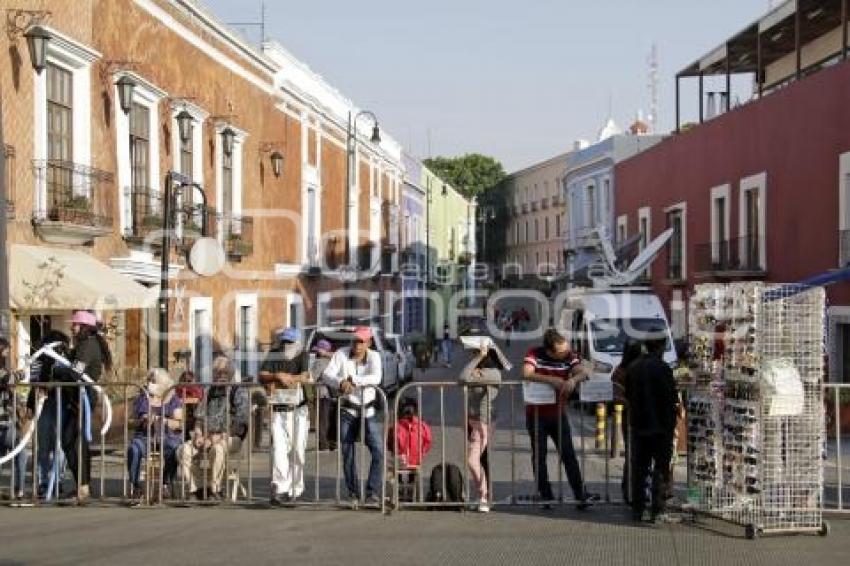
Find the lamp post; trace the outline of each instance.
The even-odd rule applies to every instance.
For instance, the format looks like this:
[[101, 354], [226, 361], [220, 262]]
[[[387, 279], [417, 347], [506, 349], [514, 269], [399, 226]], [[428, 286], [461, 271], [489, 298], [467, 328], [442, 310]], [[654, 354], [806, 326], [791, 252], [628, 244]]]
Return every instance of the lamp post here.
[[477, 223], [481, 226], [481, 231], [482, 235], [481, 240], [481, 246], [480, 255], [485, 263], [486, 245], [486, 232], [487, 222], [491, 221], [495, 219], [495, 211], [493, 207], [488, 205], [479, 206], [477, 211], [476, 218]]
[[[186, 188], [193, 190], [197, 189], [202, 199], [201, 235], [205, 237], [208, 231], [207, 220], [207, 197], [203, 189], [197, 183], [187, 182], [184, 177], [171, 171], [166, 178], [163, 200], [163, 226], [161, 240], [161, 267], [159, 309], [159, 353], [160, 367], [168, 370], [168, 330], [169, 308], [169, 280], [171, 233], [174, 223], [176, 198], [181, 195]], [[187, 213], [183, 209], [180, 213]]]
[[[357, 120], [364, 116], [372, 119], [373, 123], [372, 135], [370, 139], [372, 144], [381, 144], [379, 123], [375, 114], [367, 110], [362, 110], [352, 117], [350, 111], [348, 119], [346, 151], [347, 155], [346, 182], [346, 197], [345, 210], [346, 226], [348, 230], [348, 262], [351, 269], [357, 270], [356, 246], [352, 242], [352, 224], [354, 220], [352, 213], [353, 174], [356, 156], [357, 132]], [[352, 301], [349, 294], [350, 283], [346, 278], [345, 282], [347, 308], [351, 311]], [[355, 231], [354, 243], [358, 240]]]

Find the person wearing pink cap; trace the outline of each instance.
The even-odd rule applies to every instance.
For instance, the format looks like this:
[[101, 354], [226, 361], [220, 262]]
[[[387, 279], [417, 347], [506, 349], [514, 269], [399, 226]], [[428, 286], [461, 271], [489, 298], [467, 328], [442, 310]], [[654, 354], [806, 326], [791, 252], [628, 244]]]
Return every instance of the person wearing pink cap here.
[[354, 328], [351, 346], [339, 348], [323, 373], [325, 383], [339, 391], [342, 409], [340, 413], [339, 440], [342, 445], [343, 465], [348, 495], [353, 507], [360, 501], [355, 452], [355, 445], [360, 435], [361, 420], [365, 425], [365, 441], [371, 456], [370, 468], [366, 489], [366, 504], [379, 504], [382, 492], [383, 442], [379, 424], [375, 418], [376, 388], [381, 384], [382, 364], [380, 354], [370, 348], [372, 341], [372, 331], [366, 327]]
[[[63, 415], [67, 415], [62, 433], [62, 447], [78, 487], [76, 494], [77, 504], [84, 504], [90, 496], [89, 486], [91, 457], [89, 449], [89, 440], [81, 427], [82, 395], [78, 395], [72, 389], [66, 388], [62, 391]], [[98, 321], [93, 313], [83, 310], [74, 311], [71, 321], [74, 345], [70, 358], [74, 371], [85, 374], [95, 382], [99, 380], [104, 370], [112, 371], [112, 357], [106, 339], [98, 330]], [[78, 382], [76, 376], [72, 374], [70, 369], [53, 373], [58, 381]], [[94, 389], [87, 387], [81, 391], [86, 392], [92, 412], [96, 406]]]

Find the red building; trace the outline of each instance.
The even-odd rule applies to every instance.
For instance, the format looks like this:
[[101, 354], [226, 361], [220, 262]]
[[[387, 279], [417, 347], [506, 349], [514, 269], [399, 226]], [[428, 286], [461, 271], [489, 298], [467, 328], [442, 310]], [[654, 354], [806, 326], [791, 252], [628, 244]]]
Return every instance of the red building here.
[[[669, 308], [673, 326], [685, 330], [687, 299], [695, 284], [714, 281], [757, 280], [772, 282], [794, 282], [847, 265], [850, 253], [850, 66], [847, 62], [847, 12], [845, 2], [830, 0], [797, 2], [785, 3], [677, 75], [677, 84], [686, 77], [696, 77], [700, 84], [700, 122], [617, 166], [616, 220], [623, 233], [642, 233], [644, 242], [673, 227], [673, 240], [651, 268], [652, 285]], [[828, 286], [830, 337], [830, 380], [850, 382], [850, 281]], [[705, 116], [703, 81], [711, 75], [727, 75], [749, 73], [755, 76], [752, 101], [723, 112], [732, 98], [728, 79], [718, 115]]]

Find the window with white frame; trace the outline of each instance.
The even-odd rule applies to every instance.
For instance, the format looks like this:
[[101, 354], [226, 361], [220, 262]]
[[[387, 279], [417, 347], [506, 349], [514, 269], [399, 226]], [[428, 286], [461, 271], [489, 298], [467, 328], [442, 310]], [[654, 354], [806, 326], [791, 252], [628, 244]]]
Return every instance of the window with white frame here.
[[588, 230], [593, 229], [596, 223], [596, 203], [595, 186], [591, 184], [586, 187], [585, 194], [585, 226]]
[[766, 270], [766, 244], [765, 207], [766, 173], [761, 173], [741, 180], [740, 186], [739, 223], [740, 238], [739, 243], [739, 255], [741, 267], [747, 270]]
[[665, 211], [667, 216], [667, 228], [673, 230], [672, 236], [667, 246], [668, 254], [668, 268], [667, 279], [675, 281], [681, 281], [686, 279], [687, 269], [687, 260], [686, 251], [687, 247], [686, 230], [686, 203], [680, 203], [670, 207]]
[[[35, 105], [33, 130], [34, 144], [33, 158], [39, 169], [36, 179], [34, 212], [37, 217], [45, 217], [49, 207], [61, 206], [69, 199], [82, 196], [91, 202], [90, 183], [82, 183], [74, 181], [77, 166], [89, 166], [91, 162], [91, 65], [101, 55], [84, 45], [52, 29], [48, 29], [52, 39], [46, 45], [46, 69], [40, 73], [33, 72]], [[108, 213], [98, 209], [94, 213]]]
[[[171, 127], [172, 131], [171, 146], [173, 150], [172, 169], [200, 186], [204, 184], [203, 137], [203, 125], [208, 116], [207, 112], [188, 101], [175, 100], [171, 106]], [[186, 190], [180, 196], [180, 205], [194, 208], [195, 212], [191, 222], [193, 230], [198, 231], [202, 225], [201, 196], [194, 190]], [[177, 116], [184, 111], [191, 117], [188, 128], [181, 133]], [[183, 219], [181, 215], [178, 219], [178, 225], [182, 226]]]
[[118, 179], [121, 203], [120, 212], [121, 225], [125, 235], [139, 237], [144, 235], [147, 227], [160, 225], [162, 215], [159, 179], [159, 127], [158, 105], [167, 94], [137, 75], [122, 72], [135, 83], [130, 111], [125, 115], [121, 108], [117, 88], [115, 90], [115, 114], [116, 118]]
[[604, 210], [608, 213], [611, 211], [613, 201], [611, 191], [611, 183], [610, 179], [606, 178], [603, 182], [603, 196], [605, 200]]
[[[639, 243], [641, 252], [647, 247], [651, 240], [651, 232], [652, 228], [651, 221], [651, 209], [648, 207], [641, 207], [638, 212], [638, 221], [640, 241]], [[644, 273], [645, 278], [650, 276], [650, 267], [647, 267]]]
[[616, 241], [618, 245], [623, 245], [628, 237], [628, 215], [620, 215], [617, 219], [617, 226]]
[[236, 328], [234, 329], [237, 370], [240, 381], [247, 381], [256, 376], [256, 367], [258, 324], [258, 296], [254, 293], [248, 294], [237, 294], [236, 299]]
[[710, 212], [711, 226], [711, 263], [713, 268], [722, 268], [728, 264], [730, 253], [729, 239], [730, 231], [730, 212], [729, 208], [730, 194], [729, 184], [711, 188], [711, 208]]
[[212, 315], [213, 305], [211, 297], [191, 297], [189, 300], [190, 322], [189, 334], [190, 342], [189, 346], [192, 353], [191, 366], [199, 380], [208, 382], [211, 374], [213, 342], [213, 324]]
[[850, 261], [850, 151], [839, 155], [839, 248], [838, 267], [845, 267]]
[[[219, 124], [216, 129], [217, 193], [216, 205], [220, 224], [220, 238], [226, 240], [231, 237], [242, 233], [242, 221], [241, 217], [242, 203], [242, 188], [243, 150], [245, 138], [245, 133], [225, 124]], [[225, 137], [230, 132], [233, 136], [232, 147], [226, 147]]]

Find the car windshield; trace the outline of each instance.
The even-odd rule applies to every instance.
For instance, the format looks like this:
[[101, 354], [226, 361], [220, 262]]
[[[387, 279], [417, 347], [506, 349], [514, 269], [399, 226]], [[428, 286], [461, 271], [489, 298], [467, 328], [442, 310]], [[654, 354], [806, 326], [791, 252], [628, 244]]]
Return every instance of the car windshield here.
[[[646, 333], [661, 328], [667, 333], [667, 325], [663, 319], [653, 318], [630, 318], [626, 319], [595, 319], [589, 322], [595, 351], [603, 353], [623, 353], [625, 343], [628, 338], [640, 341], [646, 338]], [[664, 350], [670, 349], [669, 338]]]

